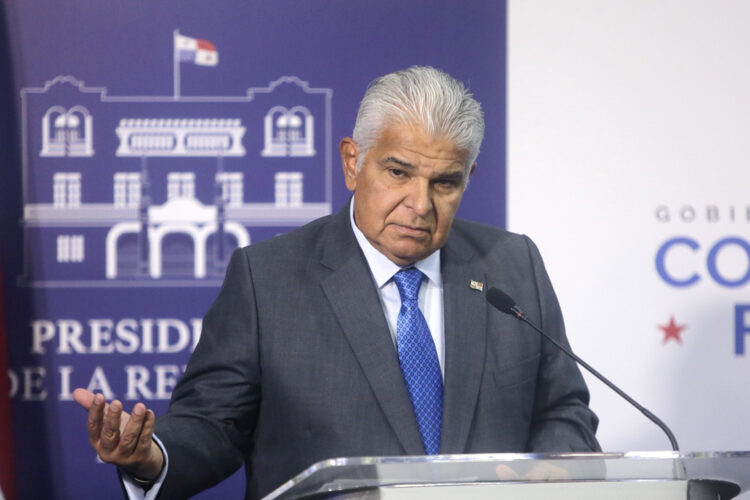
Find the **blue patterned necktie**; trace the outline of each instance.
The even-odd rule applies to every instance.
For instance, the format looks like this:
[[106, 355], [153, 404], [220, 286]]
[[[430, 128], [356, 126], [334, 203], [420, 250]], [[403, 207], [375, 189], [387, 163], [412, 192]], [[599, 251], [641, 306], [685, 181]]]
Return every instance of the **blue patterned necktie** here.
[[400, 366], [413, 407], [420, 434], [427, 454], [439, 454], [441, 436], [443, 389], [441, 372], [434, 342], [424, 317], [418, 306], [418, 294], [424, 274], [416, 268], [407, 268], [396, 273], [393, 278], [398, 288], [402, 300], [397, 322], [397, 344]]

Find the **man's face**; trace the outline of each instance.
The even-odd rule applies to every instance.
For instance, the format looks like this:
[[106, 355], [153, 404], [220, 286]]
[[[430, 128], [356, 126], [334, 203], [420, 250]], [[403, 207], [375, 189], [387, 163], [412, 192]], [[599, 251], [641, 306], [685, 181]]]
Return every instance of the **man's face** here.
[[359, 173], [356, 168], [359, 149], [351, 138], [341, 140], [340, 148], [347, 189], [354, 192], [354, 215], [355, 223], [372, 245], [397, 265], [406, 266], [424, 258], [443, 246], [447, 239], [467, 181], [475, 166], [468, 173], [465, 167], [467, 153], [456, 148], [450, 140], [430, 138], [420, 127], [405, 125], [385, 126], [376, 142], [367, 152]]

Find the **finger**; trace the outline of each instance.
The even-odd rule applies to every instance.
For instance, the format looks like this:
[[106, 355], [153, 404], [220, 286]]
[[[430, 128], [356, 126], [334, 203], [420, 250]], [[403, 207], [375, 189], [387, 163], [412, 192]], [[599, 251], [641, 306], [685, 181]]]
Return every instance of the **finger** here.
[[509, 465], [502, 464], [497, 465], [495, 470], [497, 475], [498, 479], [503, 480], [515, 480], [519, 478], [519, 476], [517, 472], [513, 470]]
[[560, 480], [569, 479], [570, 477], [569, 473], [564, 469], [546, 462], [540, 462], [533, 466], [529, 472], [522, 477], [526, 480]]
[[90, 409], [94, 399], [94, 394], [90, 391], [81, 388], [77, 388], [73, 393], [73, 397], [75, 401], [79, 403], [84, 409]]
[[553, 466], [552, 470], [549, 471], [547, 478], [550, 480], [566, 480], [571, 478], [570, 474], [567, 470], [560, 467]]
[[160, 473], [164, 465], [164, 457], [161, 449], [153, 439], [153, 434], [155, 422], [155, 415], [151, 410], [147, 410], [144, 417], [143, 425], [136, 449], [134, 453], [130, 458], [130, 467], [134, 474], [145, 479], [156, 479]]
[[89, 407], [89, 411], [87, 425], [91, 444], [96, 448], [100, 438], [103, 421], [103, 418], [106, 404], [104, 396], [100, 394], [96, 394], [94, 397], [92, 393], [92, 401]]
[[148, 458], [152, 450], [153, 432], [154, 430], [155, 416], [152, 410], [147, 410], [145, 414], [141, 431], [134, 453], [134, 456], [140, 461]]
[[549, 468], [548, 464], [544, 463], [536, 463], [532, 467], [523, 477], [524, 480], [547, 480], [549, 473]]
[[122, 411], [122, 404], [117, 400], [112, 402], [104, 413], [103, 424], [100, 436], [100, 455], [103, 451], [105, 454], [113, 451], [119, 443], [120, 433], [120, 422]]
[[122, 428], [119, 446], [121, 452], [125, 457], [129, 457], [134, 451], [138, 442], [142, 429], [146, 413], [146, 407], [141, 403], [137, 403], [134, 407], [131, 415], [125, 424], [121, 423]]

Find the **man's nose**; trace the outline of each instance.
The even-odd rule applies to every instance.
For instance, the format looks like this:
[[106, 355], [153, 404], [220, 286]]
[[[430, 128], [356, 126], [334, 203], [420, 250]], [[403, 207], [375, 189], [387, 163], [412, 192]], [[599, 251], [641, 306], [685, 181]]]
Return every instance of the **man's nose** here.
[[407, 195], [407, 204], [418, 216], [425, 216], [433, 209], [432, 198], [432, 192], [429, 180], [425, 179], [416, 178], [409, 184], [409, 192]]

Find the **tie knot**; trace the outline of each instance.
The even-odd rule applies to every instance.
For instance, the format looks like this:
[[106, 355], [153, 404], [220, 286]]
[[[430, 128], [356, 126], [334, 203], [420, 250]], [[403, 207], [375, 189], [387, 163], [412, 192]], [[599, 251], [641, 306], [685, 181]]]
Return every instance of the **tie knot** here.
[[398, 288], [402, 301], [411, 300], [417, 300], [419, 291], [424, 274], [416, 268], [411, 267], [406, 269], [403, 269], [396, 273], [393, 278]]

